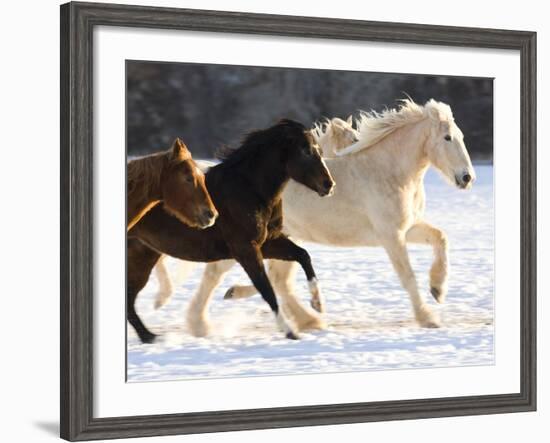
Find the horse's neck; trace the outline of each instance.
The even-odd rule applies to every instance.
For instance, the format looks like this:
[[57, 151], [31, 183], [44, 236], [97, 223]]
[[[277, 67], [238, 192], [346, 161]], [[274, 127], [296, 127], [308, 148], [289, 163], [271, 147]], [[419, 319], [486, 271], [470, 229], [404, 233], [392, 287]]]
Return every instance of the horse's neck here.
[[408, 125], [398, 129], [372, 146], [350, 156], [343, 156], [331, 161], [346, 161], [351, 167], [366, 171], [375, 169], [380, 173], [390, 177], [401, 187], [407, 187], [411, 185], [421, 185], [425, 174], [430, 164], [425, 148], [430, 124], [427, 120]]
[[[128, 182], [128, 194], [127, 199], [129, 212], [140, 212], [156, 204], [162, 200], [161, 182], [150, 177], [133, 177], [133, 180]], [[163, 168], [164, 163], [163, 159], [159, 157], [153, 160], [155, 163], [152, 168], [144, 168], [142, 173], [146, 174], [150, 173], [156, 168]], [[150, 159], [144, 160], [143, 161], [151, 161]]]
[[246, 165], [242, 173], [251, 185], [251, 189], [262, 197], [267, 202], [280, 199], [285, 186], [289, 180], [285, 165], [277, 159], [273, 159], [268, 155], [258, 155], [254, 161]]

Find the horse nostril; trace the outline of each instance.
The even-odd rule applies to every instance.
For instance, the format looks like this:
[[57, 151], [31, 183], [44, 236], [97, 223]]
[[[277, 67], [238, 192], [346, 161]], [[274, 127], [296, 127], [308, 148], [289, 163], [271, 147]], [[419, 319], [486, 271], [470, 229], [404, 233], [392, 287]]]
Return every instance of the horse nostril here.
[[472, 177], [468, 174], [464, 174], [462, 178], [463, 182], [466, 184], [467, 184], [471, 181]]
[[203, 214], [204, 218], [209, 219], [209, 220], [213, 218], [215, 214], [214, 213], [212, 210], [208, 209], [203, 212]]
[[333, 182], [331, 180], [327, 179], [323, 181], [323, 185], [326, 190], [330, 190], [332, 188], [333, 184]]

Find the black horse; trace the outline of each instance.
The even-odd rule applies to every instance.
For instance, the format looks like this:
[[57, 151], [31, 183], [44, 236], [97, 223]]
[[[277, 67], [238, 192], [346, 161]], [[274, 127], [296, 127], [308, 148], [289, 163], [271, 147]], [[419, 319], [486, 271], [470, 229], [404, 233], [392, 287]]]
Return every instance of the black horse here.
[[187, 261], [209, 262], [232, 258], [239, 262], [263, 298], [268, 303], [288, 338], [293, 339], [297, 338], [279, 310], [275, 294], [264, 269], [263, 258], [269, 258], [299, 262], [303, 269], [309, 282], [314, 283], [316, 279], [308, 252], [282, 234], [282, 191], [290, 178], [317, 192], [321, 196], [329, 195], [334, 187], [334, 183], [309, 132], [302, 124], [291, 120], [283, 120], [271, 127], [248, 134], [239, 148], [222, 154], [222, 162], [206, 172], [206, 184], [219, 216], [214, 226], [201, 230], [184, 225], [164, 210], [160, 205], [152, 209], [128, 232], [127, 318], [138, 334], [142, 342], [151, 343], [156, 338], [140, 320], [135, 310], [135, 302], [137, 295], [147, 282], [152, 269], [162, 253]]

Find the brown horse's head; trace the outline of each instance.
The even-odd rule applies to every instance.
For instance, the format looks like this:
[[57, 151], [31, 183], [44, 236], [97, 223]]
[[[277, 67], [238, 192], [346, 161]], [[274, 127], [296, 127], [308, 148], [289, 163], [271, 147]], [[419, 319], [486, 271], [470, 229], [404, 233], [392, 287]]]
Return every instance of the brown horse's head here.
[[174, 142], [167, 156], [167, 161], [161, 179], [161, 191], [165, 209], [184, 223], [190, 226], [203, 229], [213, 225], [218, 215], [217, 211], [206, 188], [204, 175], [193, 160], [187, 147], [178, 137]]
[[320, 150], [315, 141], [311, 133], [301, 124], [290, 120], [282, 120], [286, 127], [287, 149], [287, 169], [289, 177], [315, 191], [321, 196], [331, 195], [334, 189], [335, 183], [321, 155]]

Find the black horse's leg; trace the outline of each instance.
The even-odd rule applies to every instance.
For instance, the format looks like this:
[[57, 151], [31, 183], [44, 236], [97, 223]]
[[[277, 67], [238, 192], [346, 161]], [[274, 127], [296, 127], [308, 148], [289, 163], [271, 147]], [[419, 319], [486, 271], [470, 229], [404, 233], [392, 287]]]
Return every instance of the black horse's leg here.
[[264, 243], [261, 250], [264, 258], [276, 259], [290, 261], [295, 261], [299, 263], [305, 272], [309, 287], [310, 292], [312, 296], [311, 301], [311, 306], [319, 312], [325, 312], [324, 302], [321, 295], [315, 272], [312, 265], [311, 259], [308, 252], [303, 248], [297, 245], [291, 240], [283, 235], [269, 240]]
[[279, 308], [275, 293], [269, 280], [263, 262], [263, 257], [259, 247], [248, 243], [246, 246], [240, 245], [233, 249], [234, 258], [239, 262], [251, 280], [253, 284], [260, 293], [262, 297], [269, 305], [276, 317], [278, 325], [283, 329], [287, 338], [292, 339], [298, 339], [298, 335], [289, 325]]
[[268, 240], [263, 244], [261, 250], [262, 254], [265, 259], [276, 259], [288, 261], [295, 261], [299, 263], [305, 272], [307, 280], [310, 281], [316, 278], [309, 254], [305, 249], [297, 245], [291, 240], [285, 236], [281, 236], [276, 238]]
[[138, 294], [146, 284], [150, 275], [152, 269], [160, 256], [160, 254], [145, 245], [140, 241], [134, 238], [127, 239], [127, 319], [134, 328], [142, 343], [150, 343], [154, 342], [156, 335], [149, 331], [138, 316], [135, 307], [135, 302]]

